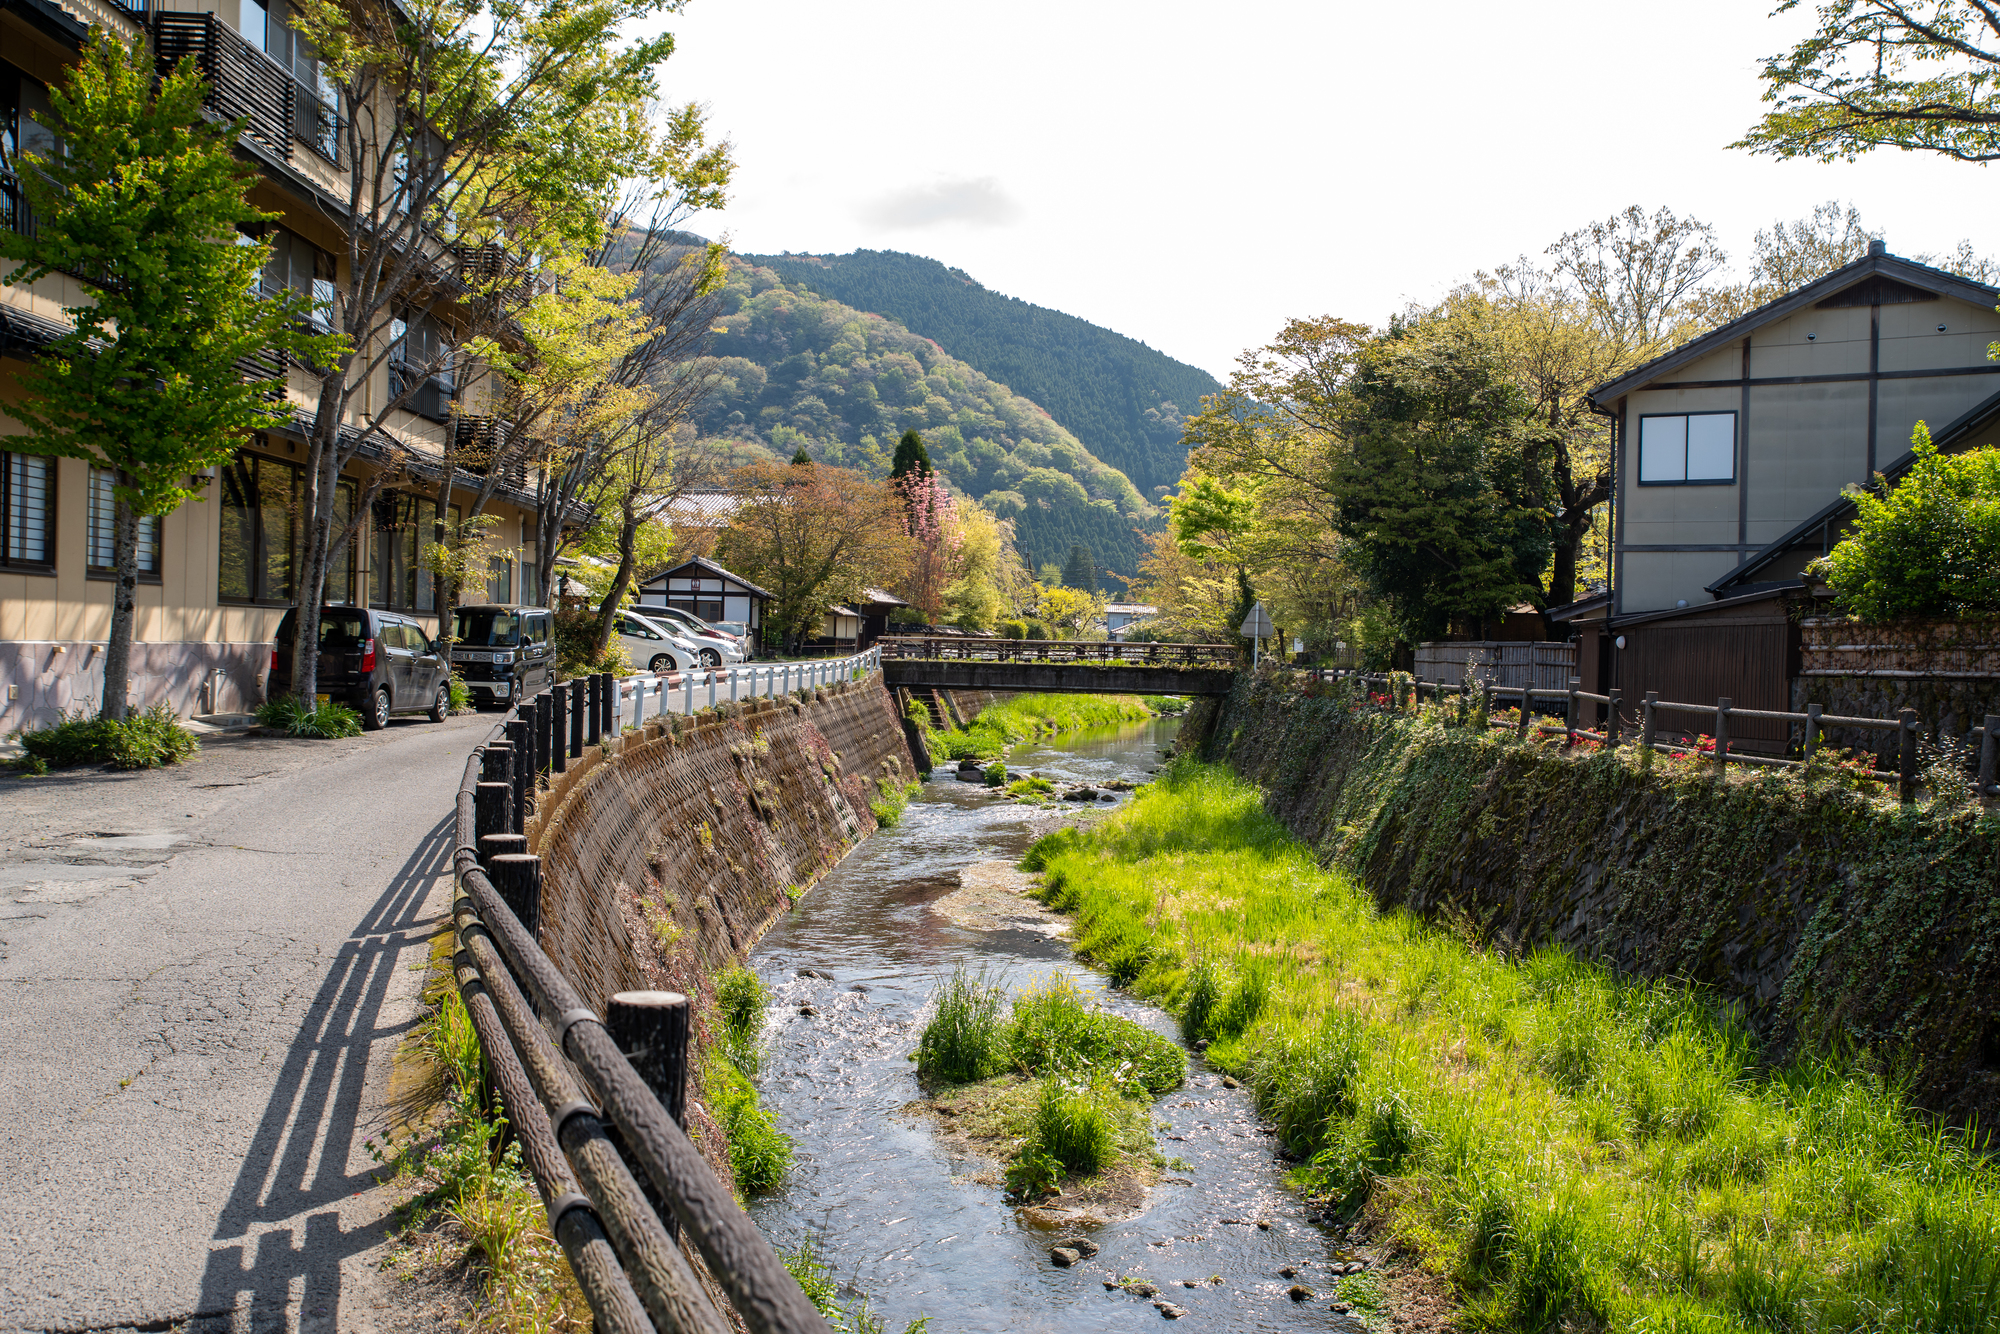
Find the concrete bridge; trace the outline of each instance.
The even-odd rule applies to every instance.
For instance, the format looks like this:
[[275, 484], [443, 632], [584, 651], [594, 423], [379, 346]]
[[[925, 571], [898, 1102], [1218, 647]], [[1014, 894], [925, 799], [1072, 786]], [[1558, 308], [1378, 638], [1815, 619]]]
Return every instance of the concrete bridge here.
[[1181, 695], [1221, 695], [1229, 692], [1237, 670], [1237, 650], [1231, 645], [1019, 640], [915, 636], [882, 638], [877, 645], [887, 687], [1016, 692]]

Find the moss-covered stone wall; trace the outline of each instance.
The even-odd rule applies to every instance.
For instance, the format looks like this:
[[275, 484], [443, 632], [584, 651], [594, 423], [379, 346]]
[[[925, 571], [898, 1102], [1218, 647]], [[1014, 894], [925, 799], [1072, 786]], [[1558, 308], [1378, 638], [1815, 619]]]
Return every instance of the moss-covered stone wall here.
[[1386, 710], [1268, 671], [1222, 699], [1198, 701], [1183, 728], [1181, 747], [1229, 765], [1264, 789], [1267, 807], [1324, 859], [1358, 872], [1384, 908], [1403, 908], [1508, 952], [1552, 942], [1636, 976], [1689, 978], [1740, 1009], [1773, 1058], [1803, 1049], [1860, 1048], [1909, 1077], [1924, 1104], [1993, 1124], [2000, 1119], [2000, 812], [1898, 807], [1826, 779], [1809, 783], [1778, 770], [1734, 770], [1725, 784], [1706, 766], [1682, 761], [1640, 765], [1636, 753], [1565, 752], [1560, 738], [1522, 744], [1503, 732]]

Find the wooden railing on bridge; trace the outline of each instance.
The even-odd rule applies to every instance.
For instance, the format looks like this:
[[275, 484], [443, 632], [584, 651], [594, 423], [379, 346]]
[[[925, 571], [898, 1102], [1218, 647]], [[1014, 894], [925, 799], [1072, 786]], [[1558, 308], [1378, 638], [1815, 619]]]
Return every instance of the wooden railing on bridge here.
[[1110, 663], [1178, 667], [1236, 667], [1241, 652], [1235, 645], [1196, 643], [1136, 643], [1091, 641], [1021, 640], [967, 636], [887, 636], [875, 643], [883, 660], [941, 660], [1044, 663]]

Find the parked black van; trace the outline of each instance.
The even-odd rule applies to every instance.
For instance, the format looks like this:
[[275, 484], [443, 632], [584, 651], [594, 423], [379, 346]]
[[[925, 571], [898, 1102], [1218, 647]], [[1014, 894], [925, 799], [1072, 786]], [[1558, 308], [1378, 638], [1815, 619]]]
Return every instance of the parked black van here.
[[537, 693], [553, 680], [555, 658], [552, 637], [552, 613], [546, 608], [498, 604], [474, 604], [456, 608], [451, 661], [479, 705], [504, 707], [511, 702]]
[[[380, 729], [394, 713], [425, 713], [435, 722], [443, 722], [450, 714], [449, 667], [421, 624], [396, 614], [350, 606], [327, 606], [320, 611], [320, 651], [316, 680], [320, 695], [358, 710], [365, 728]], [[278, 628], [266, 693], [268, 698], [277, 699], [290, 692], [292, 677], [292, 645], [298, 609], [288, 610]]]

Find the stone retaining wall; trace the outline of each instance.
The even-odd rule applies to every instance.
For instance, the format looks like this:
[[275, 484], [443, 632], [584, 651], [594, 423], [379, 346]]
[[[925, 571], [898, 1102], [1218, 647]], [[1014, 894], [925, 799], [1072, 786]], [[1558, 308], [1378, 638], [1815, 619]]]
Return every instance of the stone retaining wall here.
[[[1867, 624], [1842, 618], [1815, 618], [1801, 622], [1800, 673], [1792, 682], [1790, 708], [1801, 712], [1816, 702], [1829, 714], [1893, 719], [1905, 707], [1916, 710], [1927, 736], [1971, 743], [1971, 731], [1989, 714], [2000, 714], [2000, 622], [1915, 622]], [[1827, 739], [1832, 745], [1880, 753], [1890, 744], [1887, 734], [1850, 729], [1829, 729]]]
[[870, 807], [883, 786], [909, 783], [915, 770], [889, 695], [877, 678], [820, 689], [811, 699], [756, 700], [718, 707], [690, 718], [665, 717], [590, 752], [549, 788], [529, 826], [530, 847], [543, 858], [543, 945], [590, 1005], [601, 1008], [608, 996], [624, 989], [663, 989], [706, 998], [711, 974], [739, 961], [778, 915], [876, 826]]

